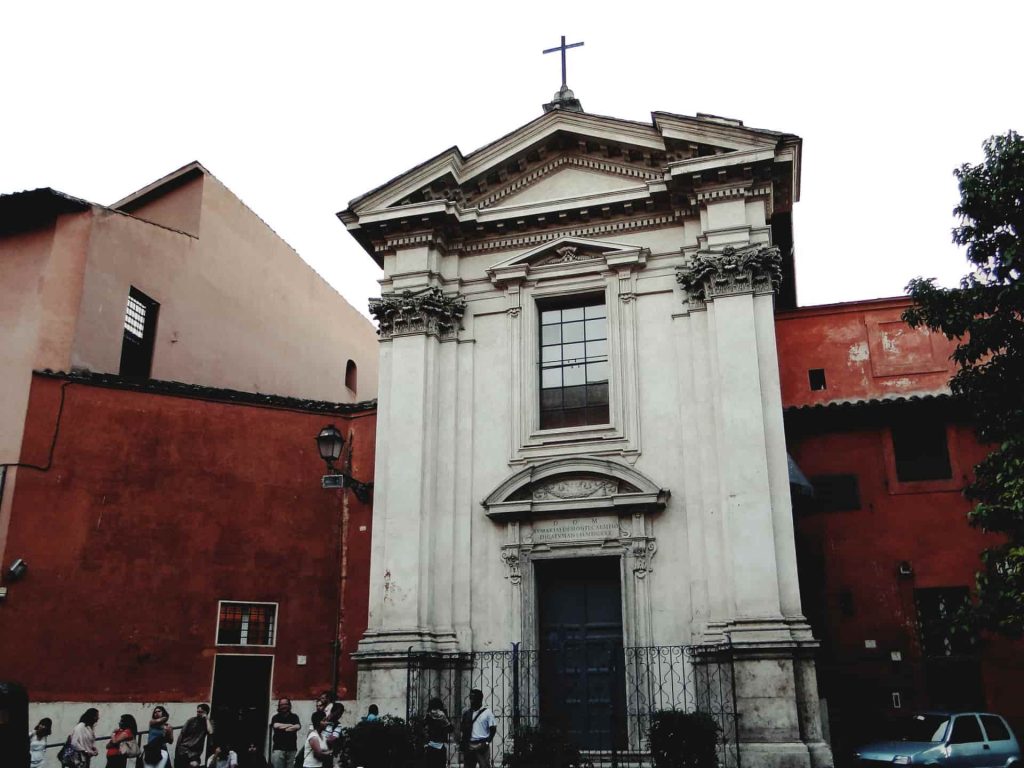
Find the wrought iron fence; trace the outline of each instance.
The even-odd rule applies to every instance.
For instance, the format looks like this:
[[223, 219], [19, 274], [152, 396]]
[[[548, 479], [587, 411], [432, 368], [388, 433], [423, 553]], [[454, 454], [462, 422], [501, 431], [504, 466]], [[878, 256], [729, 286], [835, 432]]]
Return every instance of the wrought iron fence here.
[[[704, 712], [713, 718], [721, 729], [719, 754], [722, 768], [740, 768], [732, 650], [728, 645], [702, 646], [589, 647], [562, 648], [552, 651], [522, 650], [514, 643], [508, 650], [449, 655], [409, 653], [407, 669], [407, 718], [423, 717], [432, 698], [440, 698], [458, 733], [459, 714], [468, 706], [469, 690], [480, 689], [496, 720], [497, 730], [492, 748], [492, 759], [497, 765], [511, 748], [514, 736], [520, 729], [553, 726], [563, 729], [593, 764], [643, 768], [652, 764], [648, 740], [653, 715], [662, 711]], [[457, 748], [449, 750], [449, 765], [461, 761]], [[583, 712], [590, 718], [565, 714]]]

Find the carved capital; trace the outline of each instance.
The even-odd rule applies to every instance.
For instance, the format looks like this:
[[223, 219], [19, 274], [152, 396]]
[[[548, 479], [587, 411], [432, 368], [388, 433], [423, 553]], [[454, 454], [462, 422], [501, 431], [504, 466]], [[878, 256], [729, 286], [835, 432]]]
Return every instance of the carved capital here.
[[426, 334], [444, 338], [453, 337], [460, 329], [466, 306], [465, 299], [459, 295], [445, 295], [439, 288], [429, 288], [418, 293], [406, 290], [401, 293], [384, 294], [380, 299], [370, 299], [369, 310], [378, 323], [378, 335], [383, 339], [389, 339], [396, 336]]
[[740, 248], [726, 247], [722, 252], [700, 252], [696, 254], [690, 264], [677, 270], [676, 279], [691, 300], [701, 303], [718, 297], [746, 293], [769, 293], [777, 290], [782, 278], [782, 261], [779, 247], [754, 244]]

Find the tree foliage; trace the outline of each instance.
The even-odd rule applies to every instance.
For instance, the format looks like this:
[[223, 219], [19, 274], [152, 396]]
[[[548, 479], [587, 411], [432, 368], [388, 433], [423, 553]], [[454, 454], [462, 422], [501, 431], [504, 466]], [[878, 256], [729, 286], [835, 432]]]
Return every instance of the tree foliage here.
[[981, 439], [995, 448], [975, 469], [976, 477], [965, 494], [977, 503], [968, 516], [971, 524], [985, 531], [1004, 535], [1004, 541], [982, 552], [982, 566], [977, 576], [977, 599], [969, 611], [974, 626], [1014, 637], [1024, 635], [1024, 284], [1021, 279], [1024, 248], [1024, 139], [1012, 130], [1005, 135], [990, 137], [984, 144], [985, 161], [977, 165], [965, 164], [954, 171], [962, 199], [954, 211], [960, 222], [953, 230], [953, 242], [964, 247], [973, 269], [955, 289], [937, 287], [932, 279], [914, 278], [907, 287], [915, 304], [903, 316], [912, 327], [924, 326], [958, 341], [953, 357], [958, 369], [950, 383], [952, 393], [967, 405]]

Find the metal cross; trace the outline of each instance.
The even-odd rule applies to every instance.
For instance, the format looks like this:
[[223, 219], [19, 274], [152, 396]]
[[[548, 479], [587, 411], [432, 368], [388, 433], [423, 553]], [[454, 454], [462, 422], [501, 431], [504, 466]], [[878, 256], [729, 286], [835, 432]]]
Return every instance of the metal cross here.
[[580, 42], [567, 45], [564, 34], [561, 38], [561, 44], [559, 46], [544, 50], [542, 54], [554, 53], [552, 52], [561, 51], [562, 86], [564, 89], [566, 86], [566, 49], [583, 46], [584, 42]]

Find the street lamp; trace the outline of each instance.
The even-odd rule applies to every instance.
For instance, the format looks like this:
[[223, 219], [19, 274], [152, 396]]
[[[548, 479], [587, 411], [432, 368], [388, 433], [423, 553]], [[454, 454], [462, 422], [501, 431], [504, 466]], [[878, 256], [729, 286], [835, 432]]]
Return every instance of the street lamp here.
[[322, 488], [327, 489], [350, 488], [359, 501], [365, 503], [369, 500], [370, 493], [373, 487], [373, 483], [363, 483], [353, 478], [348, 474], [335, 468], [335, 463], [340, 459], [345, 442], [342, 434], [332, 423], [323, 427], [315, 438], [320, 456], [326, 462], [328, 474], [322, 477]]

